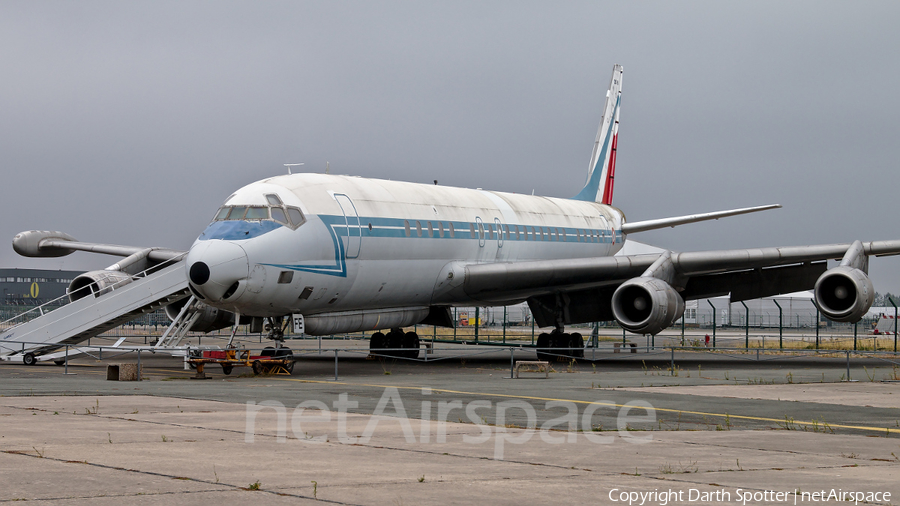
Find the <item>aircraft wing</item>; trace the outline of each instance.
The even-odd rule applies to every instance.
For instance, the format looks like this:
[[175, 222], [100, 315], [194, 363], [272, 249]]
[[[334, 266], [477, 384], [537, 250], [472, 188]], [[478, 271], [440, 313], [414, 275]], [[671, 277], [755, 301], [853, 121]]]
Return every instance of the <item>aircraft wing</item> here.
[[80, 251], [126, 257], [139, 254], [144, 256], [152, 262], [161, 262], [173, 259], [185, 254], [187, 252], [163, 248], [154, 248], [82, 242], [78, 241], [66, 233], [54, 231], [33, 231], [18, 233], [13, 240], [13, 249], [22, 256], [33, 257], [56, 257], [68, 255], [76, 251]]
[[18, 233], [13, 240], [13, 248], [18, 254], [28, 257], [58, 257], [67, 255], [77, 251], [89, 252], [124, 257], [124, 259], [108, 267], [106, 271], [121, 271], [133, 274], [166, 262], [173, 261], [186, 254], [186, 252], [164, 248], [154, 248], [81, 242], [66, 233], [55, 231], [32, 231]]
[[[459, 285], [465, 296], [477, 301], [500, 304], [527, 299], [539, 325], [553, 326], [560, 317], [566, 323], [614, 320], [613, 295], [620, 286], [635, 279], [658, 279], [671, 286], [683, 300], [689, 300], [731, 294], [732, 302], [812, 289], [827, 270], [827, 260], [843, 260], [851, 268], [866, 272], [868, 256], [900, 255], [900, 241], [877, 241], [862, 243], [689, 252], [678, 253], [666, 251], [661, 253], [578, 259], [535, 261], [466, 265], [463, 283]], [[561, 315], [554, 307], [563, 307]]]

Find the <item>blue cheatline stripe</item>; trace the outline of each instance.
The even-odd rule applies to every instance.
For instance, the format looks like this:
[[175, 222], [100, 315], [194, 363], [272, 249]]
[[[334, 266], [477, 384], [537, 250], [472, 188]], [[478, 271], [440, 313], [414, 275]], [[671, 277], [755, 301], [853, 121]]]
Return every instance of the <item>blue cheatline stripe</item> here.
[[[347, 277], [347, 267], [345, 257], [345, 252], [343, 243], [338, 237], [338, 231], [335, 229], [343, 230], [343, 236], [347, 236], [347, 224], [344, 216], [319, 215], [319, 217], [325, 225], [330, 234], [333, 244], [335, 257], [335, 261], [334, 265], [283, 264], [263, 264], [269, 266], [296, 271], [307, 272], [342, 277]], [[338, 227], [341, 223], [343, 227]]]
[[592, 170], [590, 179], [586, 185], [576, 196], [572, 197], [572, 200], [586, 201], [593, 202], [597, 200], [597, 196], [601, 182], [600, 179], [603, 169], [602, 165], [605, 161], [608, 148], [610, 144], [611, 134], [614, 129], [613, 121], [616, 116], [616, 112], [619, 107], [620, 97], [618, 97], [616, 105], [610, 118], [610, 125], [607, 132], [606, 137], [603, 143], [601, 153], [594, 168]]
[[[372, 217], [360, 217], [360, 228], [352, 225], [349, 231], [355, 238], [357, 230], [361, 231], [362, 237], [447, 240], [452, 239], [463, 240], [479, 239], [477, 228], [474, 237], [471, 233], [471, 226], [477, 225], [473, 222], [451, 222], [419, 220], [423, 233], [420, 238], [417, 233], [415, 224], [417, 220], [407, 220], [396, 218]], [[334, 264], [263, 264], [282, 269], [343, 277], [347, 277], [347, 266], [342, 238], [348, 236], [348, 228], [344, 216], [318, 215], [328, 230], [334, 247]], [[507, 225], [512, 229], [508, 239], [504, 230], [502, 241], [537, 242], [557, 242], [571, 244], [598, 244], [611, 243], [614, 236], [619, 243], [622, 237], [621, 231], [611, 231], [592, 229], [579, 229], [586, 233], [599, 235], [599, 242], [578, 240], [578, 229], [565, 227], [527, 226], [530, 230], [542, 230], [545, 235], [551, 230], [565, 230], [566, 240], [542, 240], [533, 238], [526, 240], [524, 233], [517, 239], [514, 232], [516, 225]], [[446, 225], [444, 237], [440, 237], [437, 226], [440, 222]], [[489, 239], [485, 230], [485, 240], [498, 240], [496, 230]], [[453, 238], [449, 234], [449, 223], [453, 223], [455, 231]], [[433, 236], [427, 235], [428, 222], [432, 223]], [[410, 221], [410, 237], [406, 236], [406, 221]], [[367, 228], [370, 223], [373, 229]]]

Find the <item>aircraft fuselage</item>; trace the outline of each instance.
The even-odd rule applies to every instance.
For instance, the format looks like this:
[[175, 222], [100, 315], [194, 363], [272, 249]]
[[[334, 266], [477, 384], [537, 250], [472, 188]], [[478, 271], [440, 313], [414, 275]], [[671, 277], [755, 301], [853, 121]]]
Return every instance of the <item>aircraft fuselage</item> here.
[[245, 186], [228, 198], [212, 223], [193, 244], [186, 261], [193, 290], [208, 304], [244, 315], [279, 316], [292, 313], [313, 314], [381, 308], [461, 304], [471, 302], [448, 294], [455, 280], [449, 275], [456, 267], [473, 263], [504, 262], [609, 256], [621, 249], [624, 238], [620, 229], [625, 217], [617, 208], [593, 202], [354, 177], [317, 174], [297, 174], [274, 177]]

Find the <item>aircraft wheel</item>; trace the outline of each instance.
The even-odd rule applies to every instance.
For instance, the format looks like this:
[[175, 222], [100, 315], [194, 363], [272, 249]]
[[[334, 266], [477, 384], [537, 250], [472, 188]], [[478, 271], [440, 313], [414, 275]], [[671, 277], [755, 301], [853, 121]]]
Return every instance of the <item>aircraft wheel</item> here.
[[373, 350], [382, 349], [386, 347], [387, 339], [384, 333], [380, 332], [376, 332], [371, 336], [370, 341], [370, 354], [375, 355], [380, 355], [381, 353]]
[[564, 361], [569, 351], [565, 348], [569, 348], [569, 334], [553, 331], [550, 335], [549, 346], [550, 350], [549, 361]]
[[283, 367], [290, 373], [292, 373], [294, 365], [293, 355], [291, 350], [287, 347], [283, 347], [276, 350], [275, 357], [283, 357], [284, 359]]
[[403, 348], [404, 334], [401, 332], [390, 331], [386, 337], [386, 348], [393, 350], [385, 352], [385, 355], [393, 357], [402, 357], [404, 352], [397, 349]]
[[404, 335], [403, 346], [405, 348], [409, 348], [409, 351], [404, 352], [404, 357], [411, 359], [418, 359], [420, 352], [420, 343], [419, 336], [414, 332], [408, 332]]
[[64, 359], [62, 360], [54, 360], [54, 364], [58, 366], [62, 366], [65, 364], [65, 360]]
[[252, 364], [252, 370], [254, 374], [255, 375], [259, 375], [263, 373], [263, 365], [259, 360], [255, 360]]
[[266, 347], [261, 351], [260, 356], [262, 356], [271, 357], [276, 356], [277, 351], [276, 348], [272, 347]]
[[23, 363], [30, 366], [36, 364], [37, 360], [34, 354], [30, 352], [27, 353], [23, 355]]
[[583, 336], [579, 333], [571, 333], [569, 340], [569, 347], [573, 349], [570, 350], [570, 356], [574, 358], [584, 358], [584, 341]]
[[230, 375], [233, 369], [233, 366], [229, 364], [223, 364], [222, 367], [223, 374], [228, 375]]
[[547, 348], [552, 346], [551, 342], [551, 338], [550, 334], [545, 333], [541, 333], [538, 337], [537, 342], [537, 356], [538, 360], [547, 361], [552, 361], [554, 357], [547, 352]]

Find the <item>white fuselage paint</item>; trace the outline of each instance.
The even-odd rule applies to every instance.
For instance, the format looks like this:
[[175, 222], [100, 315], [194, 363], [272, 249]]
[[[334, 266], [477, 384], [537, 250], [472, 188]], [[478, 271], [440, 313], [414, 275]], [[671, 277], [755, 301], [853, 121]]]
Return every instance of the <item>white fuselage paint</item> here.
[[[246, 254], [246, 270], [238, 269], [222, 276], [233, 276], [240, 287], [226, 299], [208, 298], [204, 302], [220, 308], [252, 316], [277, 316], [293, 313], [313, 314], [381, 308], [463, 304], [471, 300], [446, 300], [441, 286], [450, 271], [472, 263], [503, 262], [611, 256], [621, 249], [624, 238], [619, 230], [624, 218], [620, 210], [600, 203], [354, 177], [317, 174], [295, 174], [270, 178], [241, 188], [225, 201], [225, 206], [266, 206], [266, 195], [276, 194], [287, 206], [298, 207], [307, 221], [295, 229], [254, 220], [226, 223], [214, 221], [192, 246], [186, 265], [214, 257], [218, 250], [238, 245]], [[230, 226], [229, 233], [217, 233], [218, 227]], [[219, 275], [215, 266], [210, 267], [212, 279]], [[450, 284], [463, 283], [462, 275]], [[222, 279], [223, 287], [233, 279]]]

